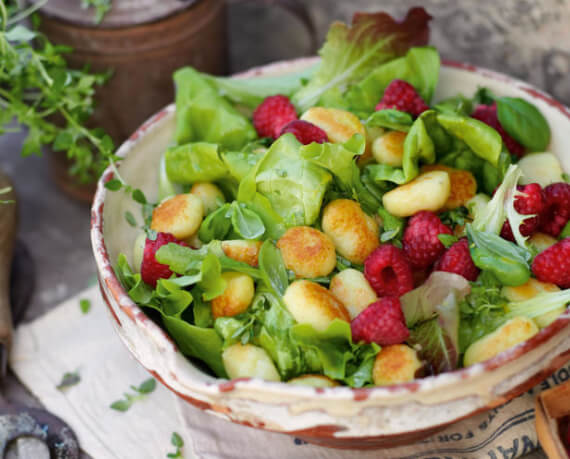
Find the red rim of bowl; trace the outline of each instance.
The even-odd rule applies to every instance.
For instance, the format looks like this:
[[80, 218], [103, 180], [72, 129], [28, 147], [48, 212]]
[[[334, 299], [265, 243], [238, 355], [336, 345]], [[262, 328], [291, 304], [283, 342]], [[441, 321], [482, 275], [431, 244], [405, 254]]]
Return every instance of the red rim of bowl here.
[[[324, 389], [288, 385], [281, 382], [264, 382], [267, 386], [292, 392], [302, 391], [306, 395], [308, 389], [312, 389], [315, 396], [332, 395], [357, 400], [367, 400], [372, 394], [387, 395], [396, 392], [400, 394], [421, 391], [423, 386], [428, 384], [433, 388], [434, 383], [446, 386], [466, 379], [473, 375], [489, 372], [517, 359], [521, 356], [554, 337], [561, 330], [570, 324], [568, 309], [564, 316], [559, 318], [530, 339], [486, 361], [453, 371], [390, 386], [366, 388], [352, 388], [345, 386]], [[104, 282], [119, 306], [133, 322], [140, 320], [144, 325], [164, 339], [165, 348], [171, 347], [174, 352], [180, 352], [170, 336], [158, 325], [146, 316], [139, 306], [130, 299], [115, 274], [104, 242], [103, 229], [103, 210], [106, 193], [105, 183], [113, 178], [113, 169], [109, 166], [99, 179], [91, 211], [91, 236], [93, 249], [99, 272], [108, 273], [105, 277], [98, 280]], [[558, 110], [570, 120], [570, 109], [544, 92], [524, 82], [494, 71], [464, 63], [444, 59], [442, 65], [478, 74], [488, 78], [508, 83], [525, 92], [531, 97], [540, 99]], [[175, 110], [174, 104], [170, 104], [143, 123], [117, 151], [117, 156], [124, 157], [140, 137], [157, 126], [157, 122]], [[282, 67], [288, 67], [293, 63], [316, 62], [319, 58], [303, 58], [287, 61], [281, 61], [261, 67], [254, 68], [234, 76], [240, 78], [258, 75], [270, 69], [277, 71]], [[237, 384], [247, 384], [255, 380], [247, 378], [232, 381], [220, 379], [213, 383], [196, 380], [196, 384], [205, 387], [218, 386], [220, 392], [231, 390]], [[120, 322], [109, 303], [109, 300], [103, 292], [104, 301], [120, 327]]]

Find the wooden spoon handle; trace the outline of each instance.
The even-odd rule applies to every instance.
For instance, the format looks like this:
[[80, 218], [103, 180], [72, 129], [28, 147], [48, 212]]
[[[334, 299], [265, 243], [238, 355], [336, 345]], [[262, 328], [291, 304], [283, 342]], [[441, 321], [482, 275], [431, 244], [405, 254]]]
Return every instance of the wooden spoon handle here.
[[[0, 342], [4, 353], [8, 352], [11, 344], [12, 334], [12, 321], [9, 290], [10, 286], [10, 275], [13, 249], [16, 231], [16, 196], [13, 189], [8, 193], [0, 195], [0, 200], [10, 200], [15, 202], [7, 203], [0, 203]], [[0, 189], [7, 187], [12, 187], [12, 182], [7, 176], [0, 171]], [[3, 359], [7, 358], [4, 354]]]

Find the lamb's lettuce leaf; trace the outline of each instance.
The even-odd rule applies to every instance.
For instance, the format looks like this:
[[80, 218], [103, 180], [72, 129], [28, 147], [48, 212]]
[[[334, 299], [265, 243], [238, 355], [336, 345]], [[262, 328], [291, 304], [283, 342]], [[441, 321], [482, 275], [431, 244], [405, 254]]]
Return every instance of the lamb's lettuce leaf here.
[[434, 144], [426, 128], [423, 118], [429, 116], [429, 111], [423, 114], [415, 120], [410, 129], [404, 142], [403, 164], [401, 168], [382, 164], [374, 164], [365, 167], [374, 181], [379, 182], [387, 181], [401, 185], [408, 182], [416, 177], [419, 173], [419, 165], [420, 161], [431, 165], [435, 160], [435, 149]]
[[416, 47], [410, 49], [405, 56], [390, 61], [375, 68], [361, 81], [350, 87], [346, 95], [350, 108], [357, 113], [366, 114], [373, 112], [376, 105], [381, 98], [387, 86], [395, 79], [400, 79], [408, 82], [415, 88], [426, 103], [431, 101], [438, 81], [440, 64], [440, 58], [437, 50], [432, 47]]
[[201, 141], [215, 143], [226, 149], [239, 149], [248, 142], [256, 138], [257, 134], [250, 121], [236, 110], [226, 99], [219, 94], [215, 86], [194, 69], [190, 67], [185, 67], [174, 72], [174, 80], [176, 88], [176, 121], [175, 142], [180, 145], [190, 142]]
[[338, 22], [333, 23], [329, 29], [325, 43], [319, 52], [322, 58], [320, 66], [307, 84], [293, 95], [292, 101], [301, 112], [314, 105], [329, 91], [345, 91], [348, 85], [358, 82], [377, 66], [389, 60], [404, 54], [410, 47], [425, 44], [429, 34], [428, 23], [431, 18], [423, 8], [412, 8], [403, 22], [398, 22], [385, 13], [358, 13], [354, 15], [351, 26]]

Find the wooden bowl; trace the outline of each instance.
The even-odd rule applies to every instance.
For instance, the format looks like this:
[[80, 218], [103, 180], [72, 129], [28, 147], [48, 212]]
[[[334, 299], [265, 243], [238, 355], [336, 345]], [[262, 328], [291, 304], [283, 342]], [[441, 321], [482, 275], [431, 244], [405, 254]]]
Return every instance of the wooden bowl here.
[[[532, 387], [570, 359], [570, 317], [562, 317], [530, 339], [487, 361], [456, 371], [388, 387], [353, 389], [347, 387], [321, 388], [301, 387], [255, 379], [225, 380], [217, 379], [203, 372], [180, 353], [171, 338], [130, 299], [114, 274], [112, 267], [120, 251], [130, 256], [137, 231], [125, 222], [126, 210], [138, 214], [138, 206], [123, 192], [108, 192], [103, 185], [114, 176], [110, 168], [101, 177], [93, 205], [91, 234], [102, 294], [113, 318], [116, 330], [135, 358], [160, 381], [189, 403], [237, 423], [268, 430], [288, 433], [312, 443], [339, 448], [376, 448], [408, 444], [419, 440], [456, 421], [502, 404]], [[487, 86], [497, 94], [520, 97], [533, 102], [545, 116], [552, 130], [550, 150], [559, 156], [566, 171], [570, 171], [570, 110], [534, 87], [501, 74], [463, 64], [444, 62], [435, 100], [461, 93], [473, 94], [479, 86]], [[156, 200], [159, 158], [173, 137], [175, 125], [175, 106], [169, 105], [142, 125], [119, 150], [121, 175], [132, 186], [143, 190], [149, 199]], [[279, 63], [251, 70], [245, 76], [282, 73], [313, 64], [316, 59], [303, 59]]]

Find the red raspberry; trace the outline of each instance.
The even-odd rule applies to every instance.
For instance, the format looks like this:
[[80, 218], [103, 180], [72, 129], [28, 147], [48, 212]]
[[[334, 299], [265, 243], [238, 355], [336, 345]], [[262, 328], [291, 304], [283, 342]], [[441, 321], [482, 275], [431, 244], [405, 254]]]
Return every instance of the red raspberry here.
[[270, 137], [274, 139], [278, 138], [284, 126], [290, 122], [298, 118], [295, 108], [287, 97], [283, 95], [268, 96], [255, 110], [253, 114], [253, 123], [257, 132], [260, 137]]
[[410, 218], [402, 239], [403, 249], [406, 256], [413, 268], [425, 268], [433, 264], [444, 252], [445, 248], [438, 238], [438, 234], [453, 234], [451, 229], [442, 223], [438, 216], [432, 212], [428, 211], [420, 211]]
[[156, 239], [152, 240], [147, 237], [145, 244], [143, 255], [143, 259], [141, 267], [141, 276], [143, 281], [151, 286], [156, 287], [158, 279], [168, 279], [172, 274], [172, 272], [167, 265], [158, 263], [155, 258], [156, 251], [161, 247], [169, 243], [176, 243], [182, 246], [189, 247], [186, 243], [177, 239], [176, 237], [169, 233], [157, 233]]
[[467, 239], [462, 238], [447, 249], [440, 259], [435, 263], [434, 270], [454, 273], [462, 276], [469, 281], [476, 281], [480, 271], [473, 263], [470, 253]]
[[387, 296], [371, 304], [352, 320], [351, 325], [352, 338], [355, 343], [362, 341], [369, 343], [374, 342], [382, 346], [397, 344], [401, 343], [407, 339], [409, 335], [409, 331], [406, 325], [399, 298]]
[[[527, 196], [518, 196], [515, 198], [514, 207], [517, 212], [524, 215], [536, 214], [536, 217], [529, 218], [523, 221], [519, 229], [523, 236], [530, 236], [538, 229], [540, 222], [540, 216], [544, 209], [544, 201], [540, 185], [536, 183], [532, 183], [525, 186], [517, 186], [518, 190]], [[501, 237], [514, 242], [514, 237], [508, 219], [503, 225], [501, 232]]]
[[496, 102], [492, 105], [478, 105], [475, 109], [471, 116], [472, 117], [494, 128], [500, 135], [505, 145], [509, 152], [519, 157], [524, 156], [524, 147], [521, 145], [505, 131], [498, 120]]
[[281, 131], [280, 136], [286, 133], [291, 133], [296, 137], [298, 141], [305, 145], [307, 145], [313, 142], [322, 143], [327, 142], [328, 138], [326, 132], [319, 127], [309, 122], [301, 120], [295, 120], [288, 123]]
[[544, 209], [540, 217], [540, 230], [555, 237], [557, 237], [570, 219], [570, 184], [561, 182], [552, 184], [545, 187], [543, 191], [544, 203]]
[[412, 85], [405, 81], [399, 79], [395, 79], [388, 85], [384, 91], [382, 98], [375, 108], [376, 111], [386, 109], [395, 109], [409, 113], [415, 116], [419, 116], [423, 112], [429, 109], [428, 105], [423, 100]]
[[532, 272], [539, 281], [553, 283], [564, 289], [570, 288], [570, 237], [567, 237], [546, 249], [535, 257], [532, 266]]
[[401, 249], [389, 244], [382, 244], [367, 257], [364, 263], [364, 275], [372, 287], [379, 296], [389, 295], [392, 296], [399, 296], [413, 289], [413, 278], [411, 269]]

